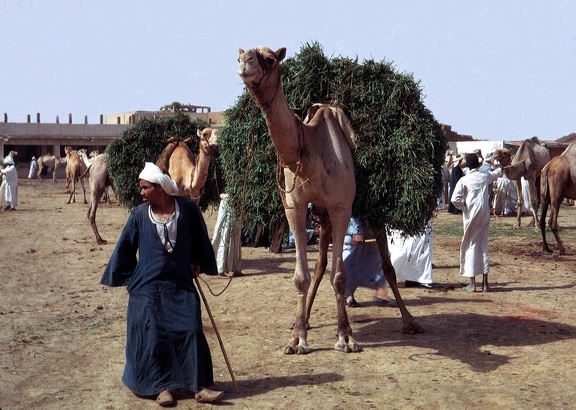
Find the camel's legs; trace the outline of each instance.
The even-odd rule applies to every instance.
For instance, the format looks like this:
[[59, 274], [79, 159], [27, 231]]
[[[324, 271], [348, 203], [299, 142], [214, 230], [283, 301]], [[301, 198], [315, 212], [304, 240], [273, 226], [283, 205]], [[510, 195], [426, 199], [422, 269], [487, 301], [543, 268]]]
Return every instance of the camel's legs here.
[[[558, 225], [557, 221], [559, 212], [560, 205], [563, 200], [562, 196], [561, 198], [551, 198], [551, 211], [549, 221], [549, 225], [552, 232], [556, 240], [560, 255], [565, 255], [565, 249], [559, 235], [558, 229]], [[548, 253], [552, 251], [548, 249]], [[545, 214], [542, 214], [543, 219]]]
[[517, 189], [517, 219], [516, 224], [512, 227], [515, 229], [520, 229], [521, 227], [521, 220], [523, 204], [522, 187], [521, 183], [521, 179], [519, 179], [514, 181], [515, 184]]
[[98, 206], [99, 200], [105, 190], [94, 186], [92, 189], [91, 202], [88, 212], [87, 217], [90, 223], [96, 238], [97, 244], [100, 245], [108, 243], [106, 240], [102, 239], [99, 233], [97, 228], [95, 218], [96, 220], [96, 213]]
[[293, 236], [294, 234], [296, 253], [296, 265], [294, 275], [294, 284], [296, 288], [297, 296], [297, 311], [293, 329], [291, 339], [284, 351], [285, 354], [308, 354], [311, 350], [307, 343], [307, 323], [306, 310], [307, 296], [311, 281], [307, 258], [307, 242], [305, 221], [307, 209], [307, 204], [298, 206], [298, 204], [286, 209], [286, 214]]
[[363, 350], [357, 343], [353, 337], [352, 330], [350, 326], [345, 306], [345, 301], [346, 273], [343, 262], [342, 254], [345, 234], [350, 221], [351, 214], [350, 209], [345, 210], [341, 210], [337, 213], [332, 212], [330, 215], [333, 228], [332, 241], [332, 261], [331, 284], [335, 294], [337, 304], [338, 326], [338, 340], [334, 348], [346, 353], [353, 352], [359, 352]]
[[319, 249], [319, 253], [314, 272], [314, 276], [311, 289], [308, 297], [306, 318], [309, 328], [311, 310], [318, 288], [325, 273], [327, 265], [327, 253], [332, 234], [332, 226], [326, 213], [325, 215], [320, 216], [320, 228]]
[[539, 220], [537, 214], [539, 206], [540, 200], [539, 190], [540, 178], [531, 178], [529, 182], [530, 194], [530, 209], [532, 213], [533, 217], [531, 221], [527, 226], [535, 227], [537, 231], [539, 228]]
[[412, 334], [424, 332], [424, 329], [418, 324], [410, 313], [409, 313], [401, 296], [398, 288], [395, 270], [391, 262], [389, 255], [387, 237], [385, 229], [381, 228], [375, 229], [374, 228], [374, 233], [376, 237], [382, 261], [382, 267], [387, 281], [395, 297], [402, 315], [403, 327], [403, 333]]

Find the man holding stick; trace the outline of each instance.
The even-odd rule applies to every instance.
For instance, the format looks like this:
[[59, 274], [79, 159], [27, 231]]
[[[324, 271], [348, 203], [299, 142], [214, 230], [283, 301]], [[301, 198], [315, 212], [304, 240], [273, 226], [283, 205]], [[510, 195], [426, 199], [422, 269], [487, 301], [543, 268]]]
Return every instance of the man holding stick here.
[[220, 400], [225, 393], [209, 389], [213, 384], [213, 374], [211, 354], [202, 328], [200, 298], [192, 280], [201, 272], [210, 275], [218, 274], [213, 250], [202, 215], [194, 202], [188, 198], [177, 196], [177, 185], [153, 163], [147, 163], [139, 176], [140, 192], [144, 203], [132, 210], [100, 282], [108, 286], [126, 286], [130, 296], [127, 312], [126, 364], [122, 381], [138, 396], [157, 396], [156, 401], [162, 406], [171, 406], [174, 402], [172, 391], [185, 390], [194, 392], [196, 401], [204, 403]]

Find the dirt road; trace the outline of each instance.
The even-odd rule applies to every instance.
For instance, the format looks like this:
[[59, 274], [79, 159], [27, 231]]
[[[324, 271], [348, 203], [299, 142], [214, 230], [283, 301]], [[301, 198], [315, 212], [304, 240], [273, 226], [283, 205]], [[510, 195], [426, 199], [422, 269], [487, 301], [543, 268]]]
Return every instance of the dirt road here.
[[[205, 328], [212, 350], [217, 388], [227, 391], [226, 399], [218, 405], [246, 409], [487, 409], [572, 408], [575, 401], [573, 374], [576, 329], [574, 288], [576, 260], [576, 208], [562, 207], [559, 220], [568, 254], [564, 256], [541, 254], [541, 238], [529, 228], [512, 231], [513, 218], [493, 218], [490, 242], [493, 293], [466, 294], [459, 289], [465, 281], [458, 277], [458, 253], [461, 231], [461, 218], [442, 211], [434, 222], [434, 279], [446, 287], [446, 291], [400, 288], [408, 308], [427, 332], [416, 335], [403, 335], [399, 310], [372, 305], [372, 292], [363, 288], [355, 294], [363, 307], [348, 310], [356, 337], [365, 350], [359, 354], [344, 354], [334, 350], [336, 324], [334, 299], [327, 280], [322, 283], [312, 314], [309, 342], [314, 351], [307, 356], [286, 356], [282, 353], [290, 335], [288, 327], [295, 313], [295, 292], [292, 282], [294, 251], [276, 255], [261, 248], [243, 248], [244, 277], [235, 279], [221, 296], [212, 296], [223, 289], [227, 281], [204, 276], [203, 288], [220, 331], [241, 392], [235, 393], [210, 322], [204, 312]], [[134, 397], [121, 382], [124, 360], [126, 290], [103, 288], [98, 281], [128, 214], [116, 204], [99, 206], [97, 219], [101, 234], [110, 244], [98, 247], [86, 218], [87, 204], [65, 204], [68, 197], [63, 182], [20, 180], [20, 208], [15, 212], [0, 211], [0, 259], [2, 263], [0, 301], [0, 409], [128, 409], [159, 408], [155, 402]], [[208, 408], [187, 396], [177, 396], [179, 408]], [[211, 231], [216, 214], [205, 214]]]

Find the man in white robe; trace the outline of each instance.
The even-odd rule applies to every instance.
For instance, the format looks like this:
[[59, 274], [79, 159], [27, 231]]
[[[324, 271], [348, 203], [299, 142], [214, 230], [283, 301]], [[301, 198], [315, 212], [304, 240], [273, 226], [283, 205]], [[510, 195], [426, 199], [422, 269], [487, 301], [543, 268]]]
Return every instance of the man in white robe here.
[[38, 165], [37, 160], [35, 156], [33, 156], [30, 163], [29, 173], [28, 175], [28, 179], [35, 179], [38, 169]]
[[432, 231], [432, 218], [427, 223], [426, 231], [421, 234], [413, 236], [403, 236], [402, 231], [396, 230], [392, 230], [388, 238], [388, 247], [391, 261], [396, 271], [397, 278], [405, 280], [405, 287], [421, 287], [427, 289], [433, 289], [439, 287], [433, 280], [432, 263], [432, 246], [433, 242]]
[[485, 172], [479, 172], [480, 163], [476, 154], [468, 154], [465, 159], [470, 170], [468, 174], [461, 178], [456, 185], [451, 200], [455, 207], [463, 212], [463, 220], [464, 230], [460, 252], [460, 276], [470, 277], [470, 284], [462, 289], [469, 292], [476, 292], [475, 276], [483, 275], [482, 291], [489, 292], [488, 275], [489, 271], [488, 240], [490, 216], [489, 185], [497, 180], [502, 174], [501, 168]]
[[8, 211], [15, 211], [18, 205], [18, 175], [14, 160], [11, 156], [7, 156], [4, 161], [5, 168], [1, 169], [0, 172], [3, 176], [3, 180], [2, 184], [5, 188], [0, 189], [0, 193], [4, 189], [4, 198], [6, 206], [4, 209]]
[[212, 239], [212, 244], [216, 258], [219, 277], [224, 278], [229, 277], [225, 274], [229, 272], [235, 277], [244, 275], [241, 270], [241, 226], [239, 222], [233, 221], [227, 205], [227, 194], [220, 194], [221, 200]]

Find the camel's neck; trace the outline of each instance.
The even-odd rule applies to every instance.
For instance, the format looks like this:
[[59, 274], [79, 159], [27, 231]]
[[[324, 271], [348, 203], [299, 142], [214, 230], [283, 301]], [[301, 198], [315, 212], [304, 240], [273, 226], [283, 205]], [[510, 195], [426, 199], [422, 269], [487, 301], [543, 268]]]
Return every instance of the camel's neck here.
[[193, 191], [197, 190], [197, 191], [201, 190], [204, 186], [206, 182], [208, 174], [211, 157], [211, 155], [205, 152], [211, 148], [203, 148], [201, 147], [197, 156], [194, 175], [190, 190]]
[[273, 144], [286, 165], [294, 165], [299, 159], [299, 150], [302, 144], [302, 126], [301, 121], [293, 112], [289, 106], [278, 77], [275, 90], [264, 90], [265, 93], [260, 90], [252, 90], [251, 93], [256, 100], [261, 110], [266, 122]]
[[88, 167], [92, 164], [91, 163], [87, 156], [84, 152], [81, 152], [80, 155], [81, 159], [87, 168]]

